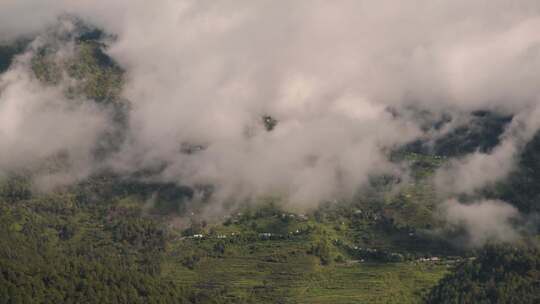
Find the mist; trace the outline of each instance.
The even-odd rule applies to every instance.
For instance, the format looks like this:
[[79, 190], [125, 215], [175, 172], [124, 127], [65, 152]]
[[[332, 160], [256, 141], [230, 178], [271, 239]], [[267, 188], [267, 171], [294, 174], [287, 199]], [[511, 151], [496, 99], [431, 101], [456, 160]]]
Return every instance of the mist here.
[[520, 236], [519, 232], [513, 223], [521, 218], [521, 216], [516, 208], [504, 202], [492, 200], [477, 201], [470, 204], [463, 204], [455, 200], [449, 200], [440, 205], [439, 210], [449, 229], [464, 229], [466, 233], [466, 246], [477, 247], [483, 245], [489, 242], [510, 242], [518, 240]]
[[[6, 170], [34, 163], [66, 151], [70, 156], [69, 168], [59, 176], [42, 178], [42, 183], [58, 181], [64, 183], [81, 178], [104, 166], [126, 174], [149, 168], [163, 168], [154, 179], [191, 186], [214, 185], [217, 210], [219, 203], [271, 195], [282, 196], [291, 208], [304, 209], [326, 200], [351, 197], [373, 174], [407, 175], [405, 171], [387, 159], [391, 150], [426, 135], [417, 121], [406, 115], [393, 115], [390, 109], [422, 108], [436, 114], [452, 113], [455, 121], [474, 110], [496, 111], [515, 118], [491, 153], [476, 152], [454, 161], [437, 173], [438, 189], [449, 197], [474, 190], [505, 177], [514, 166], [516, 154], [538, 129], [540, 88], [540, 3], [536, 1], [437, 1], [417, 0], [405, 3], [390, 1], [296, 1], [292, 2], [260, 1], [55, 1], [7, 0], [0, 5], [0, 42], [19, 38], [48, 39], [43, 30], [57, 25], [59, 15], [73, 15], [113, 35], [105, 51], [126, 70], [126, 81], [121, 96], [130, 102], [130, 116], [126, 137], [118, 152], [97, 164], [90, 157], [100, 134], [111, 128], [110, 112], [83, 101], [76, 103], [64, 99], [61, 88], [45, 87], [31, 76], [28, 62], [31, 50], [19, 57], [0, 80], [0, 169]], [[269, 132], [260, 121], [266, 114], [276, 119], [278, 124]], [[196, 153], [181, 153], [185, 145], [201, 147]], [[483, 240], [483, 235], [472, 234], [473, 239]]]

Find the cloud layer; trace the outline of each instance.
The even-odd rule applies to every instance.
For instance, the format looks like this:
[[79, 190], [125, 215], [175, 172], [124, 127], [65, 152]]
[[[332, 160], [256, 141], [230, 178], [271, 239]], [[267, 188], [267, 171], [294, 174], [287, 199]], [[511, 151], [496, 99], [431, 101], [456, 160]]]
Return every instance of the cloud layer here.
[[[418, 0], [400, 3], [393, 1], [301, 1], [287, 2], [265, 1], [99, 1], [7, 0], [0, 11], [0, 41], [34, 33], [53, 23], [60, 14], [73, 14], [117, 36], [107, 52], [127, 70], [127, 82], [122, 95], [132, 103], [128, 138], [121, 151], [108, 162], [118, 170], [129, 172], [143, 168], [166, 165], [159, 179], [190, 185], [213, 184], [222, 200], [278, 193], [300, 206], [339, 196], [350, 196], [372, 174], [397, 170], [386, 158], [389, 149], [414, 139], [421, 134], [416, 122], [405, 117], [393, 115], [387, 110], [413, 107], [458, 115], [480, 109], [495, 110], [518, 117], [500, 145], [489, 155], [477, 153], [457, 163], [441, 177], [445, 184], [453, 184], [451, 192], [467, 192], [506, 174], [521, 143], [538, 129], [537, 107], [540, 96], [540, 3], [536, 1], [436, 1]], [[62, 99], [54, 89], [43, 90], [16, 65], [3, 79], [0, 109], [1, 125], [12, 133], [0, 141], [1, 151], [11, 165], [54, 154], [62, 147], [84, 159], [94, 138], [106, 128], [105, 115], [88, 106], [67, 109], [57, 105]], [[261, 122], [262, 115], [270, 115], [280, 122], [272, 132], [267, 132]], [[180, 153], [184, 144], [205, 147], [196, 153]], [[30, 108], [23, 113], [13, 109], [14, 99]], [[43, 113], [39, 107], [55, 108]], [[45, 134], [59, 134], [51, 140]]]

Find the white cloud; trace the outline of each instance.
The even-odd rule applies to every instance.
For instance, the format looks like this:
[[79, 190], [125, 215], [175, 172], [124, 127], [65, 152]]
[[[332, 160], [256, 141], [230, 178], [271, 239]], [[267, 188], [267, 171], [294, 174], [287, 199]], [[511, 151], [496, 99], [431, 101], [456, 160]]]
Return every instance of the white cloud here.
[[[540, 21], [540, 2], [530, 0], [510, 1], [440, 1], [416, 0], [407, 2], [383, 1], [256, 1], [130, 1], [6, 0], [0, 11], [0, 36], [5, 39], [39, 30], [63, 13], [71, 13], [118, 36], [107, 51], [126, 69], [128, 80], [123, 95], [133, 103], [128, 142], [112, 163], [118, 168], [135, 170], [156, 163], [169, 165], [160, 178], [187, 184], [213, 183], [222, 197], [282, 193], [303, 204], [354, 191], [371, 173], [389, 170], [391, 166], [385, 159], [384, 150], [415, 138], [419, 133], [413, 122], [391, 116], [383, 109], [408, 105], [426, 108], [434, 112], [449, 110], [458, 113], [479, 109], [494, 109], [524, 117], [537, 104], [540, 93], [537, 83], [540, 75], [540, 37], [536, 29]], [[477, 154], [470, 156], [471, 164], [462, 167], [472, 175], [484, 175], [488, 181], [510, 167], [515, 151], [514, 139], [508, 139], [489, 156]], [[59, 133], [67, 142], [40, 142], [53, 152], [63, 145], [76, 150], [79, 143], [68, 134]], [[278, 127], [268, 134], [258, 124], [262, 114], [274, 115], [279, 121]], [[77, 116], [60, 113], [50, 121], [44, 116], [42, 124], [72, 124]], [[204, 144], [206, 150], [191, 155], [179, 154], [181, 143]], [[6, 105], [14, 103], [2, 98], [3, 115], [16, 119]], [[43, 130], [28, 129], [28, 137], [43, 137]], [[479, 178], [468, 180], [466, 187], [480, 185]], [[77, 123], [72, 130], [84, 130], [95, 130]], [[12, 129], [23, 130], [23, 125], [11, 124]], [[85, 119], [101, 115], [80, 115]], [[14, 153], [2, 147], [4, 154]], [[80, 150], [88, 150], [85, 142]]]
[[519, 232], [512, 226], [512, 221], [520, 218], [519, 212], [512, 206], [502, 201], [488, 200], [475, 202], [471, 204], [463, 204], [453, 199], [447, 201], [440, 206], [440, 210], [449, 227], [455, 227], [464, 228], [468, 237], [468, 245], [475, 246], [480, 246], [490, 241], [500, 241], [505, 242], [514, 241], [519, 238]]

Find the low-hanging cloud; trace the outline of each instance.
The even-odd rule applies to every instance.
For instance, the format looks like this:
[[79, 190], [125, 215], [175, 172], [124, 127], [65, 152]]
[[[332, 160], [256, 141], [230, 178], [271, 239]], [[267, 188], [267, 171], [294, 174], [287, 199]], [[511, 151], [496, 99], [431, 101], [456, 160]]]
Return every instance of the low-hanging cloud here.
[[[66, 98], [63, 86], [43, 85], [31, 72], [31, 61], [34, 51], [30, 48], [26, 53], [18, 57], [12, 65], [11, 69], [0, 76], [0, 173], [28, 169], [40, 171], [51, 179], [57, 180], [54, 184], [61, 184], [86, 176], [93, 162], [92, 153], [100, 135], [108, 130], [108, 113], [93, 104], [83, 100]], [[45, 180], [38, 180], [37, 184], [46, 188], [49, 182]]]
[[[151, 2], [139, 0], [99, 1], [7, 0], [0, 11], [0, 41], [36, 33], [63, 14], [72, 14], [117, 36], [106, 51], [126, 70], [127, 80], [122, 95], [132, 104], [127, 140], [116, 155], [108, 159], [108, 165], [119, 171], [130, 172], [153, 166], [165, 166], [158, 179], [190, 185], [211, 184], [216, 186], [216, 195], [222, 199], [279, 193], [300, 206], [342, 195], [349, 196], [373, 173], [395, 172], [396, 168], [386, 158], [388, 151], [421, 135], [417, 123], [402, 116], [391, 115], [387, 108], [416, 107], [435, 112], [465, 113], [479, 109], [492, 110], [520, 117], [534, 109], [540, 97], [540, 33], [540, 2], [531, 0], [509, 1], [436, 1], [418, 0], [400, 3], [393, 1], [301, 1], [287, 2], [265, 1], [167, 1]], [[510, 133], [490, 155], [475, 154], [468, 157], [457, 171], [473, 173], [474, 179], [457, 178], [454, 192], [468, 191], [505, 174], [512, 166], [512, 159], [526, 136]], [[84, 108], [84, 116], [92, 126], [79, 128], [90, 132], [88, 138], [100, 133], [100, 113]], [[267, 132], [259, 119], [268, 114], [280, 121], [272, 132]], [[71, 114], [57, 119], [74, 131], [80, 125]], [[0, 116], [9, 115], [7, 94], [3, 93], [0, 98]], [[527, 130], [537, 131], [537, 116], [521, 120]], [[183, 144], [204, 147], [195, 153], [181, 153]], [[67, 140], [61, 144], [76, 150], [80, 142]], [[1, 153], [16, 154], [2, 145]], [[53, 143], [43, 153], [56, 151]], [[466, 173], [450, 173], [461, 178]]]
[[439, 191], [446, 194], [471, 193], [503, 179], [514, 169], [520, 152], [523, 148], [533, 137], [540, 127], [540, 105], [535, 105], [517, 114], [501, 136], [501, 143], [489, 152], [482, 152], [478, 151], [460, 158], [452, 160], [445, 166], [436, 172], [435, 182]]
[[502, 201], [492, 200], [479, 201], [468, 204], [463, 204], [452, 198], [441, 205], [439, 211], [441, 212], [443, 220], [445, 220], [448, 228], [454, 229], [456, 228], [465, 230], [467, 237], [467, 245], [472, 246], [481, 246], [488, 242], [509, 242], [517, 240], [520, 234], [511, 222], [520, 219], [520, 214], [516, 208]]

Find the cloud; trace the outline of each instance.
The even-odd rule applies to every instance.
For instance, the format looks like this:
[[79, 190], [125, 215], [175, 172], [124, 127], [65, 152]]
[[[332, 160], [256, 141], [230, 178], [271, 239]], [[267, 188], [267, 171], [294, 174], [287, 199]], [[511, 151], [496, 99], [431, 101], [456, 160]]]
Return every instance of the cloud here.
[[107, 131], [109, 127], [109, 113], [96, 105], [83, 99], [67, 99], [64, 85], [54, 86], [44, 84], [37, 79], [31, 71], [31, 59], [35, 51], [31, 48], [27, 52], [17, 57], [11, 68], [0, 76], [0, 172], [6, 172], [27, 169], [39, 171], [51, 178], [51, 182], [42, 181], [37, 184], [44, 187], [48, 184], [58, 184], [52, 182], [53, 175], [58, 180], [72, 181], [78, 177], [84, 177], [93, 165], [93, 154], [100, 135]]
[[442, 218], [446, 221], [447, 227], [455, 229], [464, 229], [467, 235], [467, 245], [472, 246], [480, 246], [490, 241], [507, 242], [516, 241], [519, 237], [519, 233], [511, 222], [520, 218], [520, 215], [516, 208], [504, 202], [495, 200], [490, 200], [478, 201], [471, 204], [463, 204], [453, 199], [447, 201], [439, 206], [439, 212], [442, 214]]
[[[435, 112], [465, 113], [479, 109], [495, 110], [522, 117], [538, 104], [540, 90], [537, 85], [540, 74], [540, 3], [536, 1], [436, 1], [418, 0], [400, 3], [393, 1], [301, 1], [287, 2], [265, 1], [128, 1], [8, 0], [0, 13], [0, 40], [33, 33], [53, 23], [58, 15], [66, 13], [77, 16], [117, 36], [106, 51], [127, 70], [127, 82], [122, 95], [132, 103], [127, 139], [120, 153], [108, 160], [110, 166], [125, 172], [165, 165], [165, 170], [156, 178], [189, 185], [212, 184], [216, 186], [216, 197], [223, 199], [278, 193], [289, 198], [293, 204], [306, 205], [340, 195], [349, 196], [372, 174], [396, 170], [386, 157], [389, 150], [421, 135], [418, 124], [404, 116], [391, 116], [387, 110], [411, 106]], [[512, 160], [521, 143], [508, 132], [508, 138], [489, 155], [475, 153], [457, 165], [455, 191], [467, 191], [504, 174], [512, 165]], [[88, 147], [66, 135], [67, 143], [39, 142], [53, 152], [62, 145], [87, 151]], [[280, 122], [272, 132], [266, 132], [260, 122], [262, 115], [270, 115]], [[71, 126], [74, 115], [54, 118], [55, 124]], [[183, 145], [202, 146], [201, 150], [192, 154], [180, 153]], [[535, 119], [524, 119], [525, 128], [536, 131]], [[30, 130], [28, 136], [43, 136], [39, 130]], [[69, 129], [98, 130], [93, 127], [83, 129], [78, 124]], [[77, 108], [76, 113], [95, 110]], [[80, 116], [99, 118], [102, 114]], [[4, 109], [0, 115], [12, 115]], [[3, 97], [0, 105], [9, 104]]]

